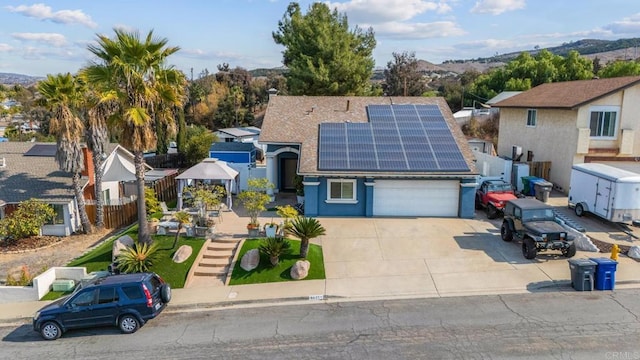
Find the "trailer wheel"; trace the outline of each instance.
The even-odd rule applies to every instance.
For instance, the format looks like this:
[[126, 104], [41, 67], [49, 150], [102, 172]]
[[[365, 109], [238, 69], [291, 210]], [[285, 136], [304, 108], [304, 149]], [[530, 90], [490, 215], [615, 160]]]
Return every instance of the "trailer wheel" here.
[[575, 205], [575, 213], [578, 217], [582, 217], [584, 214], [584, 208], [582, 204], [579, 203]]

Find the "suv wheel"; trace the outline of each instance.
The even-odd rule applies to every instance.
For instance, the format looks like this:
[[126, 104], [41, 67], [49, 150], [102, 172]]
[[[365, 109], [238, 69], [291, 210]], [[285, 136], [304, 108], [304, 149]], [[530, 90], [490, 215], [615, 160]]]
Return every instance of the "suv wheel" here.
[[503, 241], [507, 242], [511, 242], [513, 239], [513, 234], [511, 230], [508, 225], [507, 221], [503, 221], [501, 228], [501, 237]]
[[582, 204], [576, 204], [575, 207], [575, 214], [580, 217], [582, 217], [584, 214], [584, 208]]
[[169, 303], [171, 299], [172, 294], [170, 285], [167, 283], [166, 283], [161, 286], [160, 291], [161, 300], [165, 303]]
[[537, 253], [537, 248], [536, 250], [535, 242], [530, 238], [525, 238], [523, 241], [522, 246], [522, 250], [523, 254], [526, 259], [533, 259], [536, 257]]
[[488, 219], [494, 219], [498, 217], [498, 211], [494, 205], [488, 204], [487, 207], [487, 211], [486, 209]]
[[575, 256], [576, 252], [576, 246], [575, 244], [571, 244], [568, 248], [562, 250], [563, 257], [564, 256], [568, 258]]
[[119, 327], [123, 333], [128, 334], [129, 334], [133, 333], [137, 331], [139, 327], [139, 323], [138, 319], [134, 316], [130, 314], [126, 314], [121, 317], [119, 323]]
[[61, 335], [62, 331], [59, 325], [56, 323], [52, 321], [48, 321], [41, 326], [40, 331], [41, 336], [46, 340], [54, 340], [58, 339]]

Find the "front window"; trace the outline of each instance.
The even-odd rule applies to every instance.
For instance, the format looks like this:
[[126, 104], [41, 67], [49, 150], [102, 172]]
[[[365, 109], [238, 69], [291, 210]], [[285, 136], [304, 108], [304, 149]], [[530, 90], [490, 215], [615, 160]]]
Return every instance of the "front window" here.
[[609, 108], [609, 109], [604, 108], [600, 109], [593, 109], [590, 114], [590, 137], [597, 137], [614, 138], [615, 136], [617, 116], [617, 110]]
[[530, 127], [535, 127], [537, 122], [537, 110], [533, 109], [528, 109], [527, 114], [527, 126]]
[[543, 209], [532, 209], [524, 211], [522, 217], [522, 221], [538, 221], [549, 220], [553, 221], [555, 218], [555, 216], [552, 208], [545, 208]]
[[55, 217], [46, 223], [50, 225], [64, 224], [64, 206], [60, 204], [53, 204], [49, 206], [51, 206], [55, 212]]
[[356, 180], [351, 180], [339, 179], [337, 180], [328, 180], [328, 201], [356, 201]]

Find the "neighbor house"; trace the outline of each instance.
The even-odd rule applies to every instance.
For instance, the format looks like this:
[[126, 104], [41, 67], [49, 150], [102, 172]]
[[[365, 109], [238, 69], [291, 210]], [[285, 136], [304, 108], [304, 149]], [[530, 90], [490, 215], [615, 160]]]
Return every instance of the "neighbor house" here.
[[265, 154], [267, 178], [276, 186], [275, 191], [294, 191], [296, 174], [303, 177], [305, 214], [313, 216], [416, 216], [473, 217], [475, 182], [477, 174], [470, 149], [444, 98], [412, 97], [336, 97], [280, 96], [272, 94], [269, 100], [259, 141], [268, 148]]
[[[2, 142], [0, 146], [0, 218], [6, 216], [18, 206], [20, 202], [33, 198], [41, 200], [53, 206], [57, 214], [55, 219], [42, 227], [42, 235], [69, 236], [80, 228], [80, 221], [76, 199], [72, 186], [71, 174], [60, 170], [55, 158], [56, 148], [56, 143], [8, 142]], [[109, 144], [104, 155], [104, 172], [102, 185], [105, 204], [118, 204], [123, 202], [122, 197], [126, 195], [123, 188], [125, 183], [135, 180], [135, 168], [133, 162], [133, 155], [118, 144]], [[83, 152], [85, 161], [81, 179], [81, 183], [85, 199], [90, 201], [94, 198], [93, 189], [94, 184], [93, 163], [90, 151], [83, 147]]]
[[498, 146], [498, 156], [511, 156], [513, 147], [519, 146], [528, 159], [535, 161], [551, 161], [551, 168], [548, 179], [558, 190], [568, 193], [572, 164], [592, 162], [606, 163], [611, 165], [640, 173], [640, 122], [637, 117], [640, 112], [640, 76], [624, 77], [563, 82], [542, 84], [534, 88], [498, 102], [492, 105], [500, 108], [500, 120]]

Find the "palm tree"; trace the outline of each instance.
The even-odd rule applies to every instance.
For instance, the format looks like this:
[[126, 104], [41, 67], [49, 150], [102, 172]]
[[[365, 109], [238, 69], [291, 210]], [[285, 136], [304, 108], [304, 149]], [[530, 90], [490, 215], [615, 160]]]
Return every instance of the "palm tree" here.
[[308, 253], [309, 243], [310, 240], [319, 236], [325, 235], [326, 230], [315, 218], [299, 216], [291, 223], [290, 227], [286, 230], [288, 234], [290, 234], [299, 238], [301, 242], [300, 251], [300, 258], [306, 258]]
[[86, 139], [87, 147], [91, 150], [94, 164], [95, 193], [96, 203], [96, 227], [100, 229], [104, 228], [104, 198], [102, 190], [102, 180], [104, 172], [103, 167], [105, 150], [108, 140], [107, 117], [115, 111], [115, 105], [112, 101], [100, 102], [95, 89], [89, 92], [88, 101], [92, 104], [89, 108], [86, 115], [87, 124], [86, 129]]
[[88, 82], [103, 90], [101, 94], [101, 101], [114, 101], [117, 105], [117, 109], [109, 119], [110, 128], [120, 133], [120, 143], [134, 154], [138, 201], [138, 240], [142, 242], [152, 242], [146, 225], [144, 189], [144, 152], [155, 148], [157, 139], [155, 130], [157, 121], [168, 124], [173, 124], [172, 109], [183, 106], [186, 81], [184, 74], [171, 67], [166, 67], [165, 63], [168, 57], [178, 51], [179, 47], [167, 47], [168, 40], [164, 38], [155, 38], [152, 31], [142, 40], [137, 32], [129, 32], [119, 29], [114, 29], [116, 36], [112, 38], [98, 34], [97, 45], [89, 45], [87, 49], [99, 59], [81, 71]]
[[178, 227], [172, 248], [173, 249], [177, 245], [179, 237], [181, 230], [184, 226], [186, 224], [190, 223], [191, 219], [191, 218], [190, 214], [184, 211], [179, 211], [174, 214], [174, 218], [176, 219], [178, 223]]
[[80, 182], [81, 172], [84, 166], [84, 161], [81, 143], [84, 132], [84, 125], [78, 114], [78, 109], [82, 107], [84, 100], [84, 90], [81, 83], [69, 73], [65, 74], [48, 75], [46, 79], [38, 84], [38, 90], [43, 97], [45, 103], [53, 113], [50, 124], [50, 132], [56, 136], [57, 142], [56, 160], [61, 170], [72, 174], [72, 183], [84, 233], [92, 233], [92, 227], [86, 211], [83, 193]]

